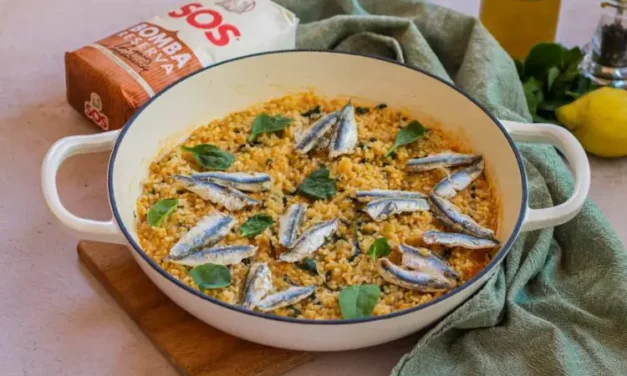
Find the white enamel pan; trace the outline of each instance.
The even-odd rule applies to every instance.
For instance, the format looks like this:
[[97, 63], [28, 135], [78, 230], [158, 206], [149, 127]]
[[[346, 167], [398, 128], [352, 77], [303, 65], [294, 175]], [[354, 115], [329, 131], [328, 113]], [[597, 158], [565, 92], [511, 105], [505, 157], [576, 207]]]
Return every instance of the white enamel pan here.
[[[575, 216], [581, 208], [589, 190], [590, 172], [586, 154], [576, 139], [565, 129], [551, 124], [522, 124], [495, 119], [488, 111], [462, 91], [430, 74], [395, 62], [366, 56], [326, 51], [297, 51], [263, 53], [236, 59], [209, 67], [182, 80], [156, 95], [133, 116], [123, 129], [94, 135], [63, 138], [51, 147], [42, 165], [42, 190], [49, 208], [65, 228], [78, 238], [129, 245], [133, 257], [149, 278], [170, 298], [185, 310], [208, 324], [238, 337], [276, 347], [315, 351], [334, 351], [360, 348], [384, 343], [413, 333], [444, 317], [482, 287], [505, 257], [519, 233], [563, 224]], [[504, 245], [483, 271], [469, 281], [440, 297], [420, 306], [383, 316], [341, 321], [312, 321], [274, 316], [245, 310], [203, 295], [171, 277], [141, 251], [138, 241], [133, 212], [150, 164], [167, 145], [173, 146], [191, 128], [262, 101], [311, 88], [325, 96], [351, 96], [410, 110], [418, 116], [424, 114], [440, 122], [444, 128], [464, 136], [472, 148], [485, 157], [488, 174], [495, 187], [501, 203], [500, 224], [497, 237]], [[109, 198], [113, 218], [106, 222], [77, 217], [65, 208], [59, 198], [56, 182], [58, 168], [68, 156], [103, 151], [112, 149], [107, 177]], [[525, 169], [513, 140], [553, 144], [563, 153], [573, 170], [576, 182], [572, 196], [565, 202], [550, 208], [534, 209], [528, 208], [528, 190]]]

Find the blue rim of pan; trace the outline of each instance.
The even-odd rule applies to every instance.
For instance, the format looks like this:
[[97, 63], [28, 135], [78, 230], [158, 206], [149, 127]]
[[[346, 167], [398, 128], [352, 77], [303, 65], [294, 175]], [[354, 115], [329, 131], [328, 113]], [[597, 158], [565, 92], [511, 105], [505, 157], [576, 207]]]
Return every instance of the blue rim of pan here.
[[[158, 93], [138, 109], [125, 125], [117, 139], [111, 154], [108, 170], [108, 190], [110, 202], [114, 218], [133, 249], [152, 267], [167, 280], [187, 292], [221, 307], [240, 313], [264, 319], [279, 321], [292, 324], [319, 325], [342, 325], [363, 323], [391, 319], [425, 309], [460, 293], [491, 271], [506, 255], [521, 229], [527, 210], [528, 189], [525, 169], [522, 159], [511, 137], [499, 121], [483, 106], [462, 90], [450, 83], [426, 71], [385, 58], [354, 53], [329, 50], [303, 49], [264, 52], [231, 59], [212, 65], [193, 73], [170, 85]], [[504, 243], [499, 251], [482, 271], [465, 283], [430, 301], [412, 308], [398, 311], [389, 314], [356, 319], [318, 320], [302, 319], [266, 314], [245, 309], [208, 296], [188, 286], [171, 276], [154, 261], [143, 252], [124, 224], [117, 208], [112, 181], [118, 149], [126, 133], [132, 126], [136, 118], [157, 98], [182, 81], [190, 79], [197, 74], [236, 61], [246, 59], [252, 59], [258, 56], [295, 53], [319, 53], [339, 55], [347, 55], [361, 58], [378, 60], [405, 68], [427, 76], [451, 88], [464, 96], [482, 110], [494, 123], [501, 131], [508, 142], [516, 158], [521, 175], [522, 187], [522, 197], [519, 214], [516, 224], [508, 240]]]

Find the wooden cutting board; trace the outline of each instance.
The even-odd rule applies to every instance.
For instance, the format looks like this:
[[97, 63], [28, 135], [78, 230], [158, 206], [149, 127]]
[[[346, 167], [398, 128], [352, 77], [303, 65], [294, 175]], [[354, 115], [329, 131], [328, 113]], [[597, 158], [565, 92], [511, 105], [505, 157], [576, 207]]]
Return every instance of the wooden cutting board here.
[[273, 376], [282, 374], [313, 359], [314, 353], [292, 351], [269, 347], [253, 343], [237, 338], [211, 327], [192, 316], [172, 302], [152, 283], [135, 262], [127, 247], [113, 244], [82, 241], [78, 244], [78, 256], [87, 268], [115, 299], [118, 303], [139, 326], [147, 336], [183, 376]]

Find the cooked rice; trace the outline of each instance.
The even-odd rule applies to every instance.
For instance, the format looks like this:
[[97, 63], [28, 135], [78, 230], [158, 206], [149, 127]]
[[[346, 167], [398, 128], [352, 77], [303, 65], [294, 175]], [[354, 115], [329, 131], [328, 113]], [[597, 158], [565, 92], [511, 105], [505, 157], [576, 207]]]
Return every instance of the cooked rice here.
[[[387, 283], [378, 275], [375, 264], [366, 253], [375, 238], [386, 237], [394, 252], [388, 257], [395, 263], [400, 263], [399, 243], [421, 246], [421, 234], [428, 230], [443, 230], [441, 223], [428, 212], [407, 213], [394, 216], [382, 222], [366, 220], [362, 226], [359, 241], [362, 252], [352, 263], [347, 260], [351, 253], [352, 223], [361, 212], [359, 204], [351, 199], [356, 190], [383, 189], [406, 190], [427, 193], [446, 175], [445, 169], [409, 174], [404, 172], [404, 164], [410, 159], [449, 150], [462, 153], [471, 151], [435, 124], [425, 124], [429, 130], [420, 141], [398, 148], [395, 158], [384, 158], [384, 153], [393, 145], [396, 132], [413, 119], [407, 114], [390, 108], [380, 109], [371, 108], [368, 113], [356, 116], [359, 127], [359, 144], [353, 153], [328, 161], [327, 151], [316, 151], [306, 155], [297, 154], [293, 149], [295, 134], [311, 121], [299, 114], [319, 105], [323, 114], [340, 109], [346, 102], [346, 98], [324, 99], [309, 91], [269, 101], [213, 121], [195, 130], [183, 145], [190, 146], [209, 143], [235, 154], [237, 159], [228, 171], [266, 172], [273, 177], [273, 187], [269, 192], [249, 193], [250, 197], [263, 201], [263, 206], [230, 213], [241, 224], [254, 214], [264, 213], [274, 217], [275, 223], [291, 203], [300, 202], [308, 203], [304, 229], [320, 221], [337, 217], [341, 222], [337, 236], [312, 255], [322, 275], [315, 277], [292, 264], [277, 261], [277, 256], [286, 250], [278, 244], [278, 224], [251, 239], [241, 237], [237, 225], [221, 244], [255, 244], [258, 248], [257, 261], [268, 262], [272, 272], [274, 286], [277, 291], [289, 288], [289, 281], [301, 285], [318, 285], [315, 295], [289, 307], [278, 309], [273, 314], [308, 319], [341, 319], [338, 301], [339, 290], [346, 285], [373, 283], [381, 286], [381, 297], [372, 315], [383, 315], [428, 302], [443, 293], [425, 293], [406, 289]], [[160, 160], [152, 163], [136, 208], [138, 237], [144, 252], [175, 278], [197, 290], [196, 285], [188, 274], [191, 268], [162, 261], [176, 241], [204, 216], [215, 210], [228, 212], [184, 189], [173, 181], [172, 175], [193, 173], [201, 170], [188, 153], [176, 148]], [[486, 228], [496, 229], [498, 220], [497, 200], [485, 177], [481, 176], [469, 187], [450, 200]], [[455, 248], [448, 252], [443, 247], [431, 246], [432, 250], [445, 258], [465, 282], [484, 268], [495, 250], [470, 250]], [[322, 165], [326, 165], [337, 180], [337, 194], [330, 200], [312, 201], [293, 193], [305, 177]], [[294, 122], [286, 130], [260, 135], [253, 146], [246, 143], [254, 117], [262, 112], [290, 117]], [[208, 295], [231, 304], [239, 304], [248, 268], [245, 264], [231, 266], [232, 284], [226, 288], [203, 291]], [[153, 204], [165, 198], [179, 198], [179, 207], [157, 227], [151, 227], [146, 221], [146, 214]]]

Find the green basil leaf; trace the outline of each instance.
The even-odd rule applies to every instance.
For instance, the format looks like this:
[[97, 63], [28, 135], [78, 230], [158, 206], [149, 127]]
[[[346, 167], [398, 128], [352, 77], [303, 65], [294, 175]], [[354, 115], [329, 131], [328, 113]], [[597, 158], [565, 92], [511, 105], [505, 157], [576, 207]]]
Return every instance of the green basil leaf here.
[[336, 192], [336, 179], [330, 178], [330, 171], [325, 167], [323, 167], [311, 173], [300, 185], [297, 190], [297, 192], [305, 197], [312, 199], [328, 199], [334, 196]]
[[584, 57], [585, 54], [583, 52], [579, 47], [573, 47], [573, 48], [566, 50], [564, 50], [563, 55], [563, 61], [564, 67], [577, 66], [578, 66], [581, 61]]
[[301, 116], [305, 117], [309, 117], [312, 115], [316, 114], [320, 114], [321, 110], [319, 105], [316, 105], [315, 107], [305, 112], [301, 113]]
[[396, 136], [395, 143], [392, 148], [388, 150], [389, 151], [385, 154], [386, 158], [400, 146], [409, 144], [417, 140], [422, 137], [425, 133], [426, 129], [417, 121], [413, 120], [404, 128], [399, 131]]
[[178, 203], [178, 199], [163, 199], [154, 204], [150, 209], [147, 214], [147, 221], [150, 226], [156, 227], [160, 226], [163, 220], [177, 208]]
[[547, 76], [548, 70], [551, 67], [561, 67], [562, 65], [565, 48], [556, 43], [538, 43], [530, 51], [524, 62], [524, 77], [533, 77], [540, 81], [544, 80]]
[[386, 239], [382, 237], [375, 240], [369, 248], [368, 253], [371, 257], [373, 261], [380, 257], [388, 256], [391, 252], [391, 248], [389, 244]]
[[547, 78], [547, 90], [550, 91], [553, 84], [560, 74], [560, 70], [556, 67], [552, 67], [548, 69]]
[[182, 149], [192, 154], [195, 160], [198, 164], [206, 169], [221, 170], [225, 170], [229, 168], [235, 160], [235, 156], [228, 152], [223, 151], [214, 145], [208, 144], [202, 144], [192, 147], [182, 146]]
[[263, 214], [257, 214], [253, 216], [240, 227], [240, 232], [242, 236], [247, 237], [252, 237], [262, 233], [263, 231], [272, 226], [274, 222], [271, 216]]
[[308, 272], [313, 275], [318, 275], [318, 272], [316, 264], [314, 260], [310, 258], [305, 258], [304, 260], [295, 263], [296, 266], [301, 269]]
[[517, 59], [514, 59], [515, 66], [518, 73], [519, 78], [523, 78], [524, 72], [524, 63], [521, 61]]
[[252, 125], [252, 132], [248, 140], [251, 142], [253, 142], [259, 134], [266, 133], [275, 132], [284, 129], [290, 125], [292, 121], [292, 119], [280, 116], [270, 116], [266, 113], [262, 113], [255, 118]]
[[213, 289], [226, 287], [230, 285], [231, 281], [231, 275], [230, 271], [226, 266], [222, 265], [208, 263], [193, 268], [189, 273], [190, 276], [194, 282], [198, 285], [199, 289]]
[[537, 93], [541, 92], [541, 83], [534, 78], [530, 76], [523, 84], [524, 93], [526, 98], [530, 114], [533, 116], [536, 113], [539, 102], [536, 96]]
[[355, 285], [345, 287], [340, 293], [338, 298], [341, 312], [344, 319], [354, 319], [368, 317], [370, 316], [380, 298], [380, 289], [378, 285], [372, 284], [367, 285]]

